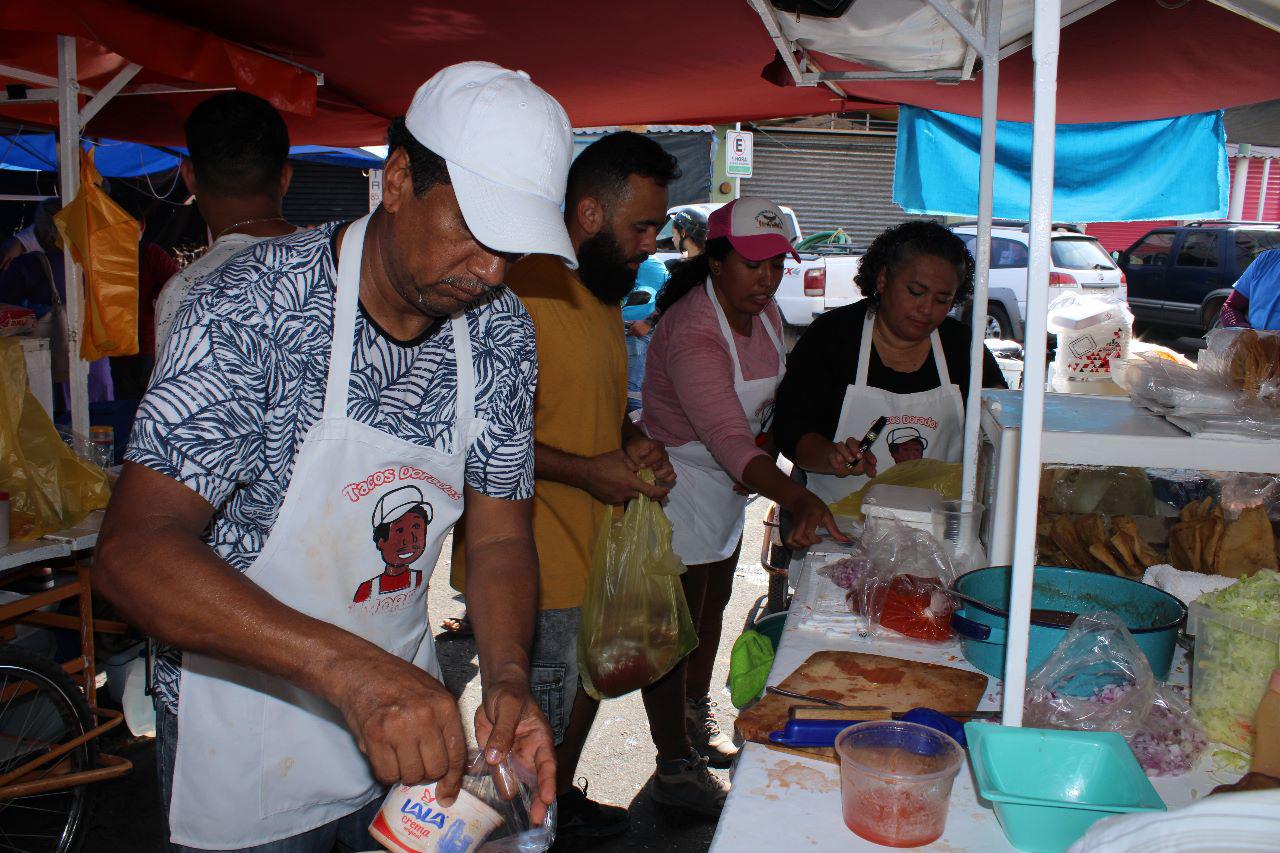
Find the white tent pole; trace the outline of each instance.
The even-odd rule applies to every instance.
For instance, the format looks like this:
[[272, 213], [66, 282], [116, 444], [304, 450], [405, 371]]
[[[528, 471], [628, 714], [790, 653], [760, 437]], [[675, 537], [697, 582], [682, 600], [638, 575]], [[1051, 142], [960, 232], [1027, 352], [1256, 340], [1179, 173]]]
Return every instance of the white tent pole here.
[[1234, 166], [1234, 172], [1231, 184], [1229, 203], [1228, 220], [1239, 221], [1243, 219], [1243, 210], [1248, 177], [1251, 149], [1251, 143], [1241, 143], [1238, 147], [1238, 156]]
[[1003, 707], [1003, 724], [1018, 727], [1022, 722], [1036, 543], [1036, 531], [1045, 389], [1048, 281], [1054, 171], [1057, 72], [1060, 36], [1060, 0], [1035, 0], [1033, 24], [1034, 93], [1028, 281], [1022, 421], [1019, 440], [1014, 550], [1007, 635]]
[[975, 290], [972, 305], [972, 336], [964, 437], [962, 496], [965, 500], [974, 500], [976, 493], [983, 367], [991, 248], [990, 242], [993, 207], [993, 193], [1001, 23], [1003, 0], [988, 0], [985, 4], [985, 45], [983, 51], [982, 86], [982, 123], [980, 150], [979, 198], [976, 249]]
[[1267, 157], [1263, 162], [1257, 206], [1256, 209], [1255, 220], [1260, 221], [1265, 221], [1265, 210], [1269, 181], [1269, 175], [1272, 159]]
[[[79, 145], [81, 130], [79, 100], [80, 88], [77, 78], [76, 39], [61, 35], [57, 37], [59, 138], [58, 147], [61, 197], [64, 205], [70, 202], [78, 192], [80, 181]], [[84, 311], [84, 300], [79, 266], [75, 263], [69, 245], [63, 248], [65, 271], [65, 304], [68, 329], [67, 339], [69, 372], [68, 382], [75, 451], [86, 451], [89, 433], [88, 392], [88, 363], [80, 359], [80, 348]]]

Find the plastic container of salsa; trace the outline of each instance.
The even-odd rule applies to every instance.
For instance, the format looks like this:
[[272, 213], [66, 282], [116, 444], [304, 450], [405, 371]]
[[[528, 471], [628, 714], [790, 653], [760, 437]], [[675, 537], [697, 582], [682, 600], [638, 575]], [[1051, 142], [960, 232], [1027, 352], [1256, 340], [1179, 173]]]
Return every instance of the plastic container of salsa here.
[[943, 835], [953, 782], [964, 761], [964, 752], [956, 741], [944, 733], [922, 725], [903, 721], [871, 721], [850, 726], [837, 736], [835, 746], [840, 764], [842, 806], [845, 823], [855, 834], [871, 842], [892, 847], [915, 847], [930, 844]]

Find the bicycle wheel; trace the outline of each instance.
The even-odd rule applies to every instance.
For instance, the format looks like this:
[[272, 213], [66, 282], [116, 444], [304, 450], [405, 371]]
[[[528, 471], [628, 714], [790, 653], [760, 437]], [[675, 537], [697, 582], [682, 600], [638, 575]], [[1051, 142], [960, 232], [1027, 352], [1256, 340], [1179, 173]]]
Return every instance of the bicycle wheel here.
[[[51, 660], [13, 646], [1, 646], [0, 651], [0, 776], [76, 737], [93, 727], [93, 719], [87, 702], [78, 686]], [[0, 801], [0, 853], [72, 853], [79, 849], [87, 824], [92, 792], [90, 785], [81, 785]], [[58, 760], [23, 778], [24, 782], [91, 769], [97, 762], [97, 742], [89, 740]]]

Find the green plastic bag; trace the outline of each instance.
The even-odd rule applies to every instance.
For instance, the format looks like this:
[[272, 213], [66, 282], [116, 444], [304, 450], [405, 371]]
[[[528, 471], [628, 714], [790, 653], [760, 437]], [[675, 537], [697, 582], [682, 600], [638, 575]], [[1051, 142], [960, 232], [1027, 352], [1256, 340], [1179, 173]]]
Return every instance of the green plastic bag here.
[[754, 630], [746, 630], [735, 642], [731, 652], [729, 679], [732, 702], [738, 709], [742, 709], [759, 697], [765, 688], [768, 675], [772, 667], [775, 655], [773, 647], [768, 638]]
[[[671, 547], [671, 527], [659, 504], [643, 496], [630, 501], [620, 519], [615, 519], [612, 509], [597, 541], [583, 607], [578, 649], [579, 674], [586, 691], [595, 699], [618, 697], [653, 683], [669, 672], [699, 644], [679, 578], [686, 569]], [[651, 471], [643, 470], [640, 476], [651, 485], [654, 481]]]

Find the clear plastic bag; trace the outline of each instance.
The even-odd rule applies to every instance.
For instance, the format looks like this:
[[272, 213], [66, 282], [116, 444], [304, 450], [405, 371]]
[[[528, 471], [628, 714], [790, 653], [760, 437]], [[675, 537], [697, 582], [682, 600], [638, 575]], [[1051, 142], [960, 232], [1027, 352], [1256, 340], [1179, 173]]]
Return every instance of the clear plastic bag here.
[[496, 765], [489, 765], [479, 752], [473, 754], [458, 797], [447, 809], [435, 797], [435, 784], [411, 786], [400, 784], [392, 788], [369, 829], [370, 834], [387, 849], [399, 853], [540, 853], [549, 849], [555, 840], [557, 815], [554, 803], [549, 807], [541, 823], [534, 824], [531, 818], [537, 781], [534, 773], [509, 756]]
[[1146, 354], [1126, 359], [1121, 369], [1112, 372], [1114, 381], [1127, 391], [1134, 402], [1161, 413], [1188, 415], [1208, 414], [1235, 415], [1240, 411], [1240, 393], [1229, 386], [1216, 373], [1186, 366], [1154, 354]]
[[1055, 513], [1119, 515], [1150, 515], [1154, 510], [1155, 499], [1152, 484], [1144, 469], [1115, 467], [1061, 466], [1046, 466], [1042, 468], [1040, 493], [1045, 509]]
[[[578, 646], [579, 669], [584, 687], [593, 698], [613, 698], [643, 687], [661, 678], [697, 646], [698, 642], [679, 577], [686, 569], [671, 547], [671, 527], [659, 504], [643, 496], [631, 500], [620, 520], [613, 519], [612, 510], [596, 544], [584, 602]], [[652, 474], [646, 469], [640, 475], [652, 484]]]
[[1163, 776], [1180, 775], [1193, 769], [1207, 745], [1207, 734], [1187, 702], [1172, 686], [1157, 685], [1148, 715], [1139, 729], [1129, 740], [1130, 745], [1144, 770], [1149, 776]]
[[1216, 377], [1250, 402], [1257, 401], [1272, 408], [1280, 405], [1280, 332], [1237, 328], [1213, 329], [1206, 337], [1206, 348], [1199, 356], [1200, 370]]
[[869, 567], [858, 575], [847, 596], [851, 611], [867, 618], [867, 633], [881, 631], [927, 641], [945, 641], [953, 637], [949, 616], [956, 607], [946, 592], [956, 577], [956, 570], [942, 545], [929, 533], [893, 520], [876, 518], [869, 526], [862, 543]]
[[1065, 292], [1053, 300], [1048, 307], [1048, 330], [1058, 338], [1057, 352], [1052, 367], [1053, 376], [1063, 379], [1092, 381], [1112, 378], [1112, 368], [1127, 356], [1132, 330], [1133, 318], [1123, 298], [1078, 292]]
[[1023, 722], [1031, 727], [1088, 731], [1112, 731], [1130, 737], [1139, 731], [1151, 708], [1156, 685], [1149, 663], [1122, 620], [1112, 612], [1100, 611], [1082, 615], [1074, 622], [1052, 654], [1028, 679]]

